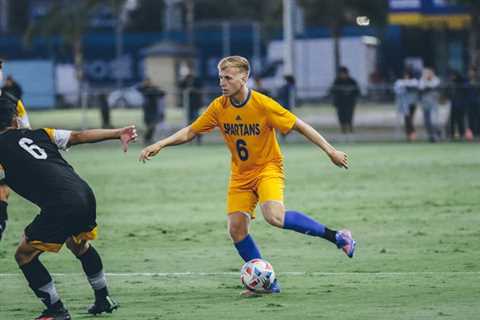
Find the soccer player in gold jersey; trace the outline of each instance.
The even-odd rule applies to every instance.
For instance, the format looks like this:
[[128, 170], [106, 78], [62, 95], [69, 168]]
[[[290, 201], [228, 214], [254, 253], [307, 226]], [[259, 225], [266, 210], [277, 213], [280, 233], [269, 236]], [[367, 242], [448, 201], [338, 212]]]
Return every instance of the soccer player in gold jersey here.
[[[232, 164], [227, 199], [228, 229], [239, 255], [246, 261], [261, 257], [259, 250], [249, 232], [250, 221], [255, 218], [254, 210], [258, 202], [266, 221], [273, 226], [323, 238], [333, 243], [344, 251], [348, 257], [353, 257], [356, 244], [349, 230], [333, 231], [302, 212], [286, 210], [283, 202], [284, 180], [283, 157], [276, 137], [275, 128], [285, 135], [292, 130], [297, 131], [323, 150], [337, 167], [348, 168], [347, 155], [332, 146], [313, 128], [272, 99], [247, 87], [250, 68], [248, 60], [239, 56], [229, 56], [221, 60], [218, 65], [219, 79], [222, 95], [214, 100], [203, 114], [190, 125], [167, 137], [143, 149], [138, 160], [145, 162], [156, 155], [165, 147], [182, 144], [190, 141], [200, 134], [219, 128], [231, 153]], [[277, 281], [267, 291], [273, 293], [281, 292]]]

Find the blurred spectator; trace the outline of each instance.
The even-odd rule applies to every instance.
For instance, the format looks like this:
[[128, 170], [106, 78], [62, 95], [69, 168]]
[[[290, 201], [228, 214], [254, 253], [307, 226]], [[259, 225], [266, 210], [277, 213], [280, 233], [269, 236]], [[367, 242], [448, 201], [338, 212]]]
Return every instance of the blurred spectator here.
[[296, 95], [295, 78], [291, 75], [285, 75], [284, 78], [284, 84], [280, 87], [278, 91], [278, 95], [277, 99], [280, 104], [288, 110], [292, 111], [292, 109], [296, 104]]
[[165, 95], [165, 92], [152, 84], [151, 80], [147, 78], [138, 89], [142, 94], [144, 98], [143, 107], [144, 117], [144, 121], [146, 128], [144, 136], [144, 142], [146, 145], [151, 144], [152, 140], [154, 136], [157, 125], [162, 125], [165, 117], [165, 103], [164, 99]]
[[257, 76], [255, 77], [254, 78], [254, 82], [252, 88], [253, 89], [265, 95], [270, 96], [271, 96], [271, 94], [268, 89], [264, 88], [262, 82], [261, 78]]
[[[200, 109], [203, 107], [202, 84], [200, 79], [191, 72], [185, 76], [185, 77], [179, 84], [179, 88], [181, 89], [182, 95], [183, 106], [185, 110], [187, 118], [187, 124], [191, 124], [198, 118]], [[198, 144], [201, 144], [201, 135], [198, 135], [196, 140]]]
[[2, 86], [2, 91], [10, 93], [10, 94], [19, 99], [22, 99], [23, 93], [22, 87], [15, 81], [11, 75], [8, 75], [5, 81], [5, 83], [3, 87]]
[[112, 127], [110, 120], [110, 109], [106, 92], [101, 92], [98, 96], [98, 102], [100, 110], [102, 123], [102, 128], [107, 129], [113, 128]]
[[435, 74], [433, 70], [428, 68], [425, 68], [422, 73], [419, 83], [419, 87], [421, 95], [420, 101], [422, 106], [423, 111], [424, 123], [428, 136], [430, 142], [436, 142], [440, 137], [440, 131], [438, 128], [438, 105], [440, 80]]
[[354, 79], [350, 77], [348, 68], [343, 66], [339, 68], [338, 74], [329, 92], [333, 95], [333, 103], [336, 109], [339, 122], [341, 127], [342, 133], [353, 133], [353, 120], [354, 110], [360, 91], [357, 83]]
[[396, 97], [396, 101], [398, 113], [403, 117], [405, 129], [406, 136], [408, 141], [412, 141], [416, 140], [416, 132], [414, 126], [414, 117], [418, 101], [418, 97], [419, 81], [415, 79], [411, 70], [407, 69], [404, 72], [403, 77], [395, 81], [394, 85], [394, 89]]
[[457, 137], [464, 138], [466, 130], [465, 125], [466, 110], [468, 98], [467, 93], [467, 84], [463, 76], [457, 71], [453, 71], [450, 76], [450, 81], [447, 87], [447, 96], [450, 101], [450, 112], [448, 124], [448, 135], [450, 139], [454, 139]]
[[476, 68], [471, 67], [468, 72], [467, 97], [467, 108], [468, 128], [466, 134], [467, 138], [474, 138], [472, 137], [480, 138], [480, 84], [478, 81]]

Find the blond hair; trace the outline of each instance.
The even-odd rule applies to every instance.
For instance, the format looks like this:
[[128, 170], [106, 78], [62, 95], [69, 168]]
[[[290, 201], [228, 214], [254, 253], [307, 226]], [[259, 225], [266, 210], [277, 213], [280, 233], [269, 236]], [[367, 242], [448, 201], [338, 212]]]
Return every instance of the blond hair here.
[[226, 68], [231, 67], [235, 67], [239, 69], [242, 72], [246, 73], [248, 78], [250, 71], [250, 65], [247, 59], [241, 56], [229, 56], [220, 60], [220, 61], [217, 66], [219, 70], [223, 70]]

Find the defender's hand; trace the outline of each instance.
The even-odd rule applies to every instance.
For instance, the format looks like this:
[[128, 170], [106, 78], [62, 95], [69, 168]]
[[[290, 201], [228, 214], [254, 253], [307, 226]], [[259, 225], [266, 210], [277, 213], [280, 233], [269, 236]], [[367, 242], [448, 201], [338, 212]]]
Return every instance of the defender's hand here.
[[341, 151], [338, 151], [336, 150], [329, 154], [329, 156], [331, 160], [336, 166], [346, 168], [344, 169], [348, 169], [348, 158], [347, 154]]
[[128, 148], [128, 144], [135, 141], [137, 137], [136, 127], [133, 125], [121, 129], [120, 134], [120, 138], [122, 146], [123, 151], [127, 153]]
[[158, 154], [162, 147], [156, 144], [153, 144], [147, 147], [142, 150], [139, 157], [139, 161], [142, 161], [144, 164], [147, 160], [151, 160], [152, 157]]

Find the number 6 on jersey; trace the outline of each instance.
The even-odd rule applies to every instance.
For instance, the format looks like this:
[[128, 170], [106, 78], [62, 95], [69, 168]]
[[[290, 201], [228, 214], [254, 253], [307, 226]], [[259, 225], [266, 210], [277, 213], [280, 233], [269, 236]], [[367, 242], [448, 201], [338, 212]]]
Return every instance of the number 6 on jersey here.
[[247, 145], [245, 141], [241, 139], [238, 139], [236, 142], [237, 154], [238, 152], [239, 157], [242, 161], [246, 161], [248, 158], [249, 154], [248, 153], [248, 149], [246, 148], [246, 144]]
[[18, 143], [20, 146], [22, 148], [35, 158], [38, 159], [43, 160], [47, 159], [47, 155], [44, 149], [35, 144], [33, 140], [23, 137], [25, 138], [20, 139]]

